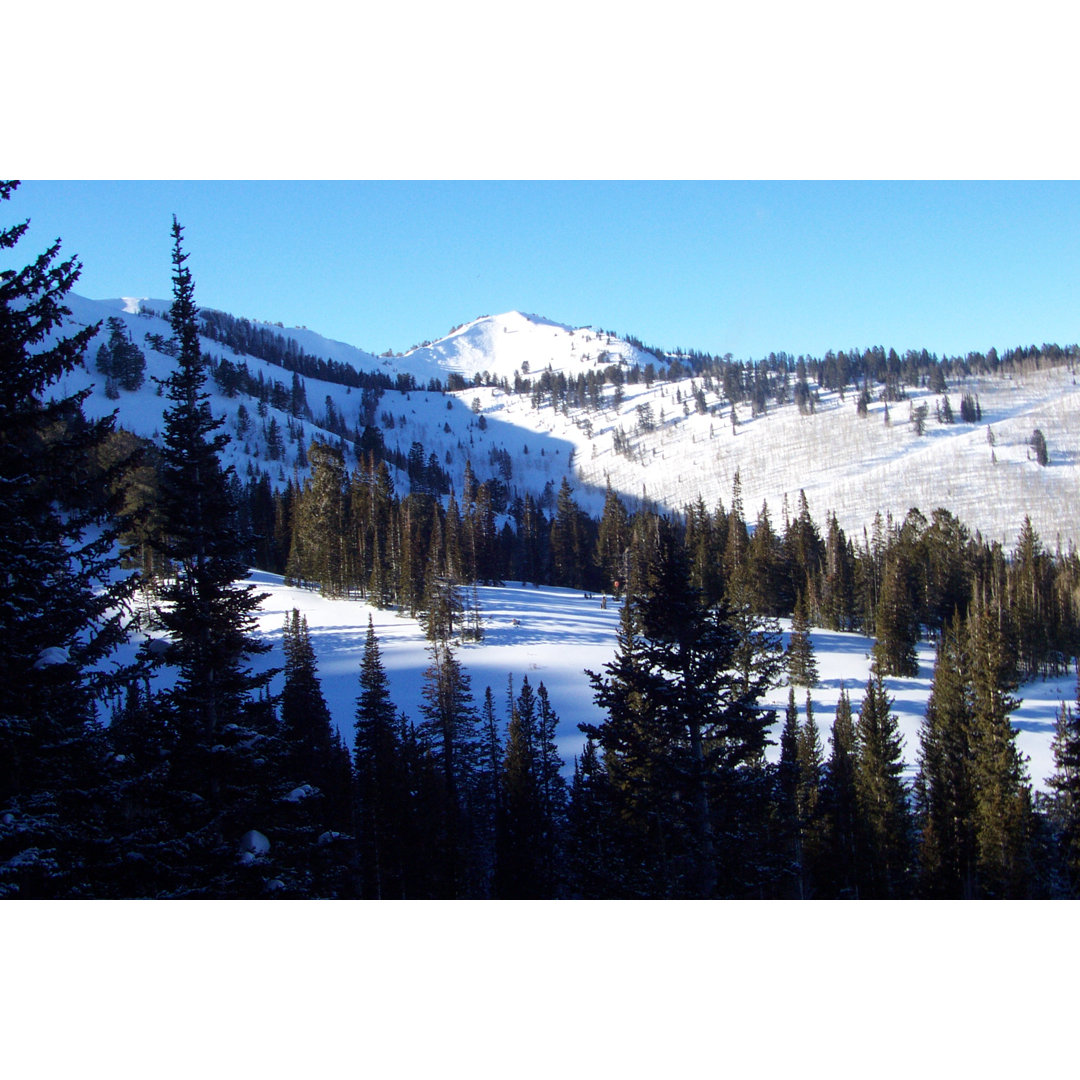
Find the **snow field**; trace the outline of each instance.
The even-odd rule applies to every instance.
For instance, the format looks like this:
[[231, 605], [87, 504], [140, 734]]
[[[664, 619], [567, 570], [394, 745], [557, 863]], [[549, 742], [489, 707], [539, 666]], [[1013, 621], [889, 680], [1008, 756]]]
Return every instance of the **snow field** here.
[[[585, 741], [577, 724], [600, 722], [605, 714], [595, 705], [586, 669], [600, 673], [615, 654], [619, 607], [609, 596], [605, 609], [601, 596], [587, 598], [577, 591], [513, 584], [478, 588], [485, 629], [484, 641], [460, 646], [456, 654], [471, 680], [473, 698], [479, 709], [488, 685], [493, 691], [497, 714], [505, 727], [507, 719], [507, 681], [512, 676], [516, 695], [525, 676], [535, 689], [543, 681], [560, 721], [557, 740], [568, 778]], [[351, 747], [360, 665], [370, 615], [395, 704], [415, 723], [421, 719], [423, 675], [429, 663], [428, 644], [417, 621], [355, 600], [328, 599], [310, 591], [286, 585], [280, 577], [259, 572], [249, 578], [266, 597], [259, 618], [260, 631], [273, 645], [273, 651], [256, 659], [259, 669], [283, 666], [282, 625], [294, 606], [307, 618], [324, 695], [344, 741]], [[840, 689], [845, 686], [854, 712], [858, 713], [870, 670], [871, 638], [815, 628], [812, 633], [820, 679], [810, 699], [826, 755]], [[1019, 750], [1029, 758], [1030, 779], [1036, 789], [1044, 789], [1054, 766], [1051, 749], [1056, 713], [1062, 701], [1076, 702], [1076, 678], [1072, 675], [1021, 686], [1022, 705], [1013, 716]], [[919, 676], [884, 680], [903, 734], [907, 781], [914, 779], [920, 729], [933, 674], [934, 648], [923, 642], [918, 648]], [[778, 711], [769, 758], [777, 760], [779, 735], [789, 695], [786, 683], [771, 692], [765, 702]], [[805, 714], [806, 689], [797, 686], [795, 695], [801, 721]], [[279, 693], [284, 679], [279, 673], [271, 687]], [[790, 623], [781, 621], [786, 646]]]

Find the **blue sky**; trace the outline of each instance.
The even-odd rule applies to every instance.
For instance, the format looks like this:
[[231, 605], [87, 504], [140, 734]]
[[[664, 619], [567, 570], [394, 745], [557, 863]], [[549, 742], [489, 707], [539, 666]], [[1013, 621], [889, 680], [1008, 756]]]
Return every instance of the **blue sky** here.
[[1065, 344], [1080, 339], [1080, 185], [1072, 182], [502, 182], [190, 182], [25, 181], [2, 212], [6, 221], [31, 218], [31, 231], [19, 250], [31, 255], [56, 236], [84, 265], [77, 291], [90, 297], [170, 296], [170, 225], [173, 212], [183, 224], [198, 303], [251, 317], [304, 326], [373, 351], [402, 350], [478, 316], [517, 308], [568, 323], [633, 333], [649, 344], [687, 347], [746, 359], [775, 351], [821, 355], [828, 349], [875, 345], [950, 354], [1050, 341]]

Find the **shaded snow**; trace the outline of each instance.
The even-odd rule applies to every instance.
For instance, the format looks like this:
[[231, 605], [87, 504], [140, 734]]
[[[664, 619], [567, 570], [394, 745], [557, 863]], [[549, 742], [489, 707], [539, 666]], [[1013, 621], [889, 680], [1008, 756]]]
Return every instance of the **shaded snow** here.
[[[478, 589], [485, 625], [484, 642], [459, 646], [456, 654], [470, 679], [473, 698], [479, 707], [486, 687], [492, 687], [498, 715], [505, 725], [508, 680], [512, 675], [515, 695], [526, 675], [534, 689], [543, 681], [559, 719], [557, 741], [568, 775], [584, 741], [577, 724], [601, 722], [604, 713], [595, 704], [586, 669], [601, 673], [605, 664], [614, 658], [620, 609], [615, 602], [571, 590], [510, 584]], [[369, 614], [376, 631], [393, 701], [413, 722], [421, 719], [423, 674], [429, 663], [428, 644], [417, 621], [356, 601], [327, 599], [314, 592], [285, 585], [280, 577], [257, 572], [251, 579], [266, 596], [259, 619], [261, 630], [273, 644], [273, 651], [258, 660], [261, 667], [282, 666], [282, 630], [286, 615], [295, 605], [307, 618], [323, 690], [332, 716], [347, 745], [351, 746], [360, 667]], [[872, 639], [860, 635], [815, 629], [811, 634], [821, 679], [810, 695], [825, 753], [842, 685], [846, 688], [854, 712], [858, 713], [869, 674]], [[1018, 692], [1022, 704], [1013, 717], [1019, 750], [1029, 757], [1032, 783], [1042, 789], [1053, 768], [1051, 745], [1059, 702], [1075, 700], [1076, 678], [1071, 676], [1025, 684]], [[919, 670], [917, 677], [884, 680], [903, 736], [907, 780], [914, 776], [920, 729], [931, 684], [934, 656], [933, 647], [924, 643], [918, 648]], [[777, 744], [789, 693], [786, 683], [771, 692], [765, 701], [778, 711], [772, 737]], [[806, 689], [795, 687], [800, 716], [805, 715]], [[778, 744], [768, 750], [772, 761], [778, 757]], [[282, 688], [281, 674], [274, 682], [275, 693]], [[789, 623], [781, 621], [786, 645]]]

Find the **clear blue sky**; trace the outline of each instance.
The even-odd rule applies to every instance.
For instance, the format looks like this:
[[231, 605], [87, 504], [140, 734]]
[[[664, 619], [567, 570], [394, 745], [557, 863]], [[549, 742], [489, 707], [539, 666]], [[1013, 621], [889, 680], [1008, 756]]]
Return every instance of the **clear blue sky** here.
[[0, 211], [4, 223], [31, 218], [31, 231], [16, 251], [27, 258], [56, 237], [84, 263], [77, 291], [93, 298], [133, 295], [166, 298], [171, 294], [169, 229], [174, 212], [184, 227], [198, 303], [245, 316], [303, 326], [375, 352], [404, 349], [476, 317], [517, 308], [563, 322], [635, 334], [651, 345], [688, 347], [747, 359], [775, 351], [820, 355], [830, 348], [877, 345], [950, 354], [1044, 342], [1071, 343], [1080, 340], [1080, 184], [1072, 182], [470, 182], [186, 182], [26, 181]]

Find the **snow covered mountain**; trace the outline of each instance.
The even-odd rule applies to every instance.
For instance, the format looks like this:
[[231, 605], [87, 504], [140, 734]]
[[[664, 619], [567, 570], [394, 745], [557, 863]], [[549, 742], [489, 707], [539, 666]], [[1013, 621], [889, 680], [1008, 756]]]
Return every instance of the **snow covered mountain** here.
[[[777, 524], [802, 490], [820, 527], [831, 510], [856, 543], [878, 512], [899, 519], [911, 508], [947, 507], [971, 527], [1010, 546], [1026, 513], [1049, 547], [1080, 542], [1080, 449], [1076, 445], [1080, 391], [1068, 366], [948, 385], [954, 406], [964, 392], [979, 396], [980, 421], [941, 423], [933, 417], [942, 395], [912, 389], [906, 402], [871, 401], [862, 417], [852, 396], [820, 391], [810, 413], [790, 402], [754, 416], [743, 406], [732, 423], [730, 402], [694, 378], [619, 382], [612, 373], [665, 366], [663, 360], [613, 336], [514, 312], [476, 320], [404, 355], [378, 357], [302, 328], [250, 324], [300, 354], [383, 377], [393, 387], [375, 395], [341, 382], [298, 375], [302, 400], [293, 400], [294, 372], [206, 336], [203, 351], [215, 365], [229, 359], [261, 392], [209, 383], [214, 413], [224, 417], [232, 442], [225, 454], [242, 479], [265, 470], [275, 484], [306, 476], [302, 447], [314, 436], [337, 439], [369, 424], [380, 431], [387, 451], [406, 456], [415, 443], [435, 456], [459, 491], [466, 461], [481, 480], [498, 474], [513, 494], [550, 495], [568, 477], [581, 506], [598, 515], [608, 482], [632, 506], [643, 500], [677, 512], [700, 497], [710, 510], [719, 500], [730, 506], [734, 475], [739, 472], [745, 513], [752, 523], [764, 502]], [[582, 665], [599, 669], [614, 652], [617, 611], [569, 590], [527, 590], [513, 584], [483, 590], [487, 640], [466, 652], [477, 685], [503, 685], [509, 672], [545, 679], [560, 712], [559, 745], [568, 764], [581, 748], [578, 722], [596, 720], [596, 708]], [[259, 573], [256, 581], [272, 594], [262, 613], [262, 631], [275, 647], [264, 663], [280, 665], [280, 622], [293, 605], [309, 616], [328, 699], [343, 735], [349, 735], [360, 644], [368, 615], [375, 617], [400, 705], [414, 711], [426, 640], [416, 621], [354, 601], [324, 599]], [[58, 389], [65, 393], [94, 384], [85, 407], [90, 416], [118, 410], [120, 425], [149, 438], [161, 436], [164, 401], [155, 382], [171, 372], [167, 302], [121, 298], [97, 302], [73, 295], [68, 327], [103, 322], [99, 340], [108, 338], [107, 319], [115, 317], [146, 356], [146, 379], [139, 389], [106, 391], [106, 378], [95, 369], [96, 341], [87, 353], [87, 369], [68, 376]], [[841, 684], [857, 690], [869, 669], [869, 638], [814, 631], [823, 680], [813, 697], [824, 740]], [[1057, 703], [1073, 694], [1070, 676], [1025, 687], [1017, 724], [1037, 787], [1052, 769], [1050, 746]], [[932, 647], [922, 644], [919, 678], [887, 681], [903, 723], [910, 774], [932, 669]], [[563, 375], [569, 384], [603, 370], [613, 376], [583, 405], [540, 388]], [[1045, 468], [1035, 462], [1028, 439], [1036, 426], [1044, 433], [1051, 457]], [[410, 489], [404, 470], [394, 477], [400, 494]], [[515, 392], [515, 382], [528, 378], [532, 389]], [[915, 420], [920, 405], [928, 406], [924, 425]], [[782, 708], [786, 687], [780, 687], [773, 702]]]
[[[418, 443], [426, 459], [433, 454], [457, 491], [468, 461], [480, 480], [500, 475], [512, 496], [527, 493], [550, 501], [565, 476], [583, 509], [598, 515], [608, 483], [633, 507], [643, 501], [677, 513], [700, 498], [708, 508], [730, 505], [735, 474], [740, 476], [744, 511], [752, 524], [764, 504], [777, 524], [803, 491], [820, 528], [831, 511], [851, 538], [859, 539], [878, 513], [899, 520], [914, 506], [927, 515], [942, 505], [975, 530], [1010, 547], [1026, 514], [1048, 547], [1080, 542], [1080, 393], [1072, 369], [1062, 366], [1003, 377], [973, 377], [946, 387], [957, 417], [961, 394], [978, 396], [980, 421], [943, 423], [934, 419], [943, 395], [912, 387], [905, 402], [872, 401], [860, 416], [852, 393], [818, 392], [812, 413], [789, 402], [753, 416], [744, 405], [733, 411], [717, 385], [706, 388], [701, 379], [654, 380], [667, 361], [602, 331], [566, 326], [538, 316], [513, 312], [481, 317], [403, 355], [377, 356], [302, 328], [249, 324], [292, 352], [383, 377], [390, 388], [373, 395], [337, 381], [298, 375], [304, 407], [291, 400], [294, 372], [205, 336], [204, 355], [237, 365], [264, 388], [262, 404], [242, 387], [225, 389], [212, 383], [213, 405], [233, 439], [227, 455], [242, 478], [264, 469], [276, 485], [306, 472], [302, 447], [314, 436], [351, 439], [367, 425], [376, 428], [399, 464]], [[169, 337], [166, 301], [122, 299], [95, 301], [72, 295], [70, 303], [76, 325], [117, 317], [147, 358], [147, 376], [166, 378], [173, 361], [152, 343]], [[107, 397], [104, 378], [93, 369], [94, 344], [88, 354], [89, 372], [69, 376], [64, 391], [96, 383], [86, 408], [92, 416], [119, 409], [119, 424], [149, 438], [160, 434], [163, 402], [151, 377], [138, 390]], [[1044, 433], [1051, 457], [1045, 468], [1035, 461], [1029, 443], [1036, 427]], [[409, 490], [404, 469], [394, 478], [400, 492]], [[578, 386], [577, 396], [544, 388]], [[917, 412], [925, 404], [927, 420], [918, 423]], [[588, 379], [590, 400], [581, 400]]]

